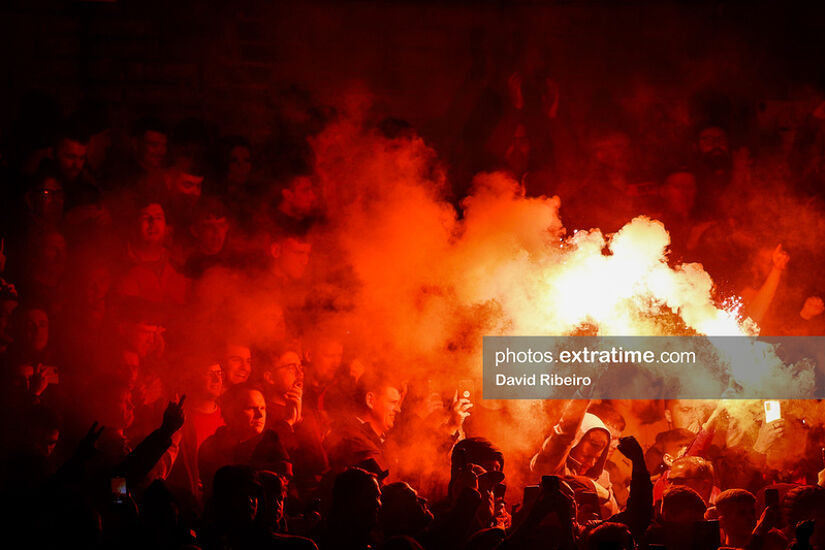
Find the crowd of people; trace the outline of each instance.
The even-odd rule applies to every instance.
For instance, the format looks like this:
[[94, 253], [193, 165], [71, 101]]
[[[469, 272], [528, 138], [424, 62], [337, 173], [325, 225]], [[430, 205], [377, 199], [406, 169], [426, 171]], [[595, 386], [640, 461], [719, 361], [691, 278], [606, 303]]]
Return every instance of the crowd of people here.
[[[9, 145], [2, 153], [2, 219], [0, 250], [1, 482], [5, 538], [33, 548], [294, 548], [355, 549], [523, 548], [598, 549], [735, 547], [755, 550], [825, 548], [825, 417], [818, 402], [784, 402], [782, 419], [766, 422], [760, 402], [575, 400], [547, 403], [545, 437], [520, 453], [507, 440], [525, 419], [501, 404], [486, 403], [470, 384], [430, 385], [427, 375], [410, 381], [403, 365], [389, 365], [355, 344], [335, 314], [348, 305], [329, 285], [356, 287], [343, 252], [313, 241], [314, 230], [325, 225], [332, 198], [314, 177], [311, 137], [338, 116], [333, 109], [306, 104], [302, 115], [282, 122], [267, 143], [277, 158], [261, 159], [259, 146], [240, 136], [223, 136], [201, 119], [169, 121], [136, 114], [127, 133], [117, 130], [95, 110], [81, 109], [48, 122], [31, 116], [6, 132]], [[693, 128], [681, 159], [652, 180], [641, 180], [634, 171], [632, 135], [626, 128], [599, 129], [588, 136], [584, 165], [571, 167], [558, 121], [565, 115], [556, 81], [509, 75], [494, 105], [470, 116], [457, 159], [445, 158], [456, 178], [464, 171], [497, 170], [513, 178], [523, 196], [558, 195], [567, 230], [597, 228], [610, 233], [638, 214], [663, 220], [671, 235], [672, 256], [699, 259], [711, 274], [721, 273], [742, 297], [745, 313], [771, 334], [823, 334], [823, 299], [809, 279], [782, 295], [791, 256], [780, 242], [742, 243], [731, 201], [755, 186], [756, 154], [736, 145], [723, 121], [704, 121]], [[784, 162], [799, 196], [819, 201], [825, 173], [825, 103], [809, 115]], [[384, 119], [361, 128], [394, 146], [418, 138], [415, 128], [400, 119]]]

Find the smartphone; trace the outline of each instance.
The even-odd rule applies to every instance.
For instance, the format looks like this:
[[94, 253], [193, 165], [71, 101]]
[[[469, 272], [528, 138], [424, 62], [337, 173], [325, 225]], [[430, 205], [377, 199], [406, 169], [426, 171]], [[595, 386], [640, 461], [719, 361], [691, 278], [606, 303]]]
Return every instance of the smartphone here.
[[781, 419], [780, 401], [769, 400], [764, 402], [765, 418], [765, 422], [768, 423]]
[[111, 490], [113, 498], [115, 502], [124, 502], [128, 495], [125, 478], [119, 477], [112, 477], [111, 480]]
[[560, 486], [558, 476], [546, 475], [542, 476], [541, 485], [542, 490], [546, 492], [557, 492]]
[[765, 496], [765, 506], [772, 506], [777, 507], [779, 504], [779, 493], [778, 489], [774, 488], [769, 488], [765, 490], [764, 498]]
[[538, 485], [527, 485], [524, 489], [524, 493], [523, 498], [522, 505], [520, 509], [524, 511], [528, 511], [532, 506], [538, 498], [541, 492], [541, 487]]
[[463, 379], [458, 382], [458, 399], [468, 399], [472, 400], [474, 393], [474, 384], [473, 380], [469, 379]]
[[702, 520], [694, 523], [694, 543], [693, 547], [698, 550], [717, 550], [721, 545], [720, 529], [718, 520]]
[[507, 487], [504, 483], [499, 483], [494, 486], [494, 491], [493, 489], [495, 499], [498, 500], [504, 499], [506, 493]]

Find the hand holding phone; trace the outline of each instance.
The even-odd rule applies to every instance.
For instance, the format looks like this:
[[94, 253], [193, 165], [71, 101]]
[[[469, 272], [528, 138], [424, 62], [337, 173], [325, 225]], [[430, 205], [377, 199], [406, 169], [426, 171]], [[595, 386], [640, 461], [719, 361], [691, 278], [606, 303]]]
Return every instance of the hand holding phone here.
[[120, 503], [124, 502], [128, 497], [128, 491], [126, 486], [126, 482], [125, 478], [121, 477], [112, 477], [111, 480], [111, 489], [112, 497], [115, 502]]
[[464, 379], [459, 381], [457, 390], [458, 392], [457, 399], [463, 399], [472, 400], [474, 392], [474, 384], [473, 380], [468, 379]]
[[773, 422], [782, 418], [780, 406], [780, 402], [775, 400], [768, 400], [764, 402], [765, 418], [765, 422], [769, 423]]

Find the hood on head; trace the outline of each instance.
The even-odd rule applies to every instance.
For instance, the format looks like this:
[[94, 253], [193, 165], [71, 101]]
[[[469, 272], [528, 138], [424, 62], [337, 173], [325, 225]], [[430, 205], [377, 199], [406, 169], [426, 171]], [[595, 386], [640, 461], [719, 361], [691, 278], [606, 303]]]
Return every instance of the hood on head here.
[[610, 432], [602, 421], [596, 416], [590, 413], [585, 413], [581, 423], [576, 433], [575, 439], [567, 458], [567, 465], [569, 469], [578, 473], [578, 469], [579, 463], [571, 456], [575, 448], [581, 443], [583, 439], [590, 431], [597, 430], [601, 430], [607, 435], [608, 441], [595, 465], [589, 470], [582, 474], [591, 479], [598, 479], [601, 475], [604, 469], [610, 447]]

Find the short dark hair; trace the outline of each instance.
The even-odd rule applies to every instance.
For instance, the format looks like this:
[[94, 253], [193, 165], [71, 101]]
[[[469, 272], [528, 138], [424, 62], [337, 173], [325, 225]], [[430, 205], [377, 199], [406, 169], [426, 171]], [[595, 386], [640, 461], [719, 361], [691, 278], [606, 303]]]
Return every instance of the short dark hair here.
[[39, 165], [36, 171], [31, 177], [27, 179], [27, 190], [34, 191], [42, 188], [42, 184], [48, 179], [53, 179], [59, 182], [63, 187], [63, 177], [58, 168], [54, 160], [50, 159], [44, 159]]
[[814, 485], [807, 485], [794, 487], [787, 492], [782, 502], [782, 507], [789, 520], [789, 525], [795, 525], [800, 521], [808, 519], [821, 519], [825, 512], [825, 488]]
[[256, 374], [261, 375], [265, 372], [271, 372], [274, 367], [274, 363], [283, 355], [288, 352], [293, 352], [301, 356], [301, 350], [300, 343], [293, 339], [282, 340], [269, 345], [263, 346], [254, 346], [250, 348], [254, 367], [257, 372]]
[[598, 525], [586, 534], [585, 545], [585, 550], [633, 550], [635, 546], [634, 540], [628, 527], [624, 524], [608, 521]]
[[676, 465], [684, 464], [693, 469], [699, 477], [708, 480], [713, 481], [714, 477], [714, 470], [713, 466], [709, 461], [697, 456], [682, 456], [673, 461], [671, 468]]
[[304, 242], [308, 241], [309, 237], [309, 231], [312, 225], [311, 221], [304, 220], [282, 226], [272, 223], [266, 233], [268, 240], [267, 244], [269, 245], [289, 239], [292, 239]]
[[745, 489], [737, 488], [733, 488], [724, 491], [718, 496], [715, 502], [715, 505], [718, 511], [724, 514], [725, 509], [733, 505], [743, 504], [750, 505], [755, 507], [756, 503], [756, 499], [754, 495]]
[[151, 116], [146, 116], [137, 120], [134, 125], [132, 133], [133, 137], [141, 137], [148, 131], [152, 131], [165, 135], [169, 132], [164, 124], [159, 118]]
[[202, 195], [197, 202], [195, 209], [195, 222], [201, 222], [210, 218], [219, 219], [228, 218], [227, 209], [223, 201], [219, 198], [213, 195]]
[[456, 443], [451, 453], [451, 469], [455, 471], [462, 468], [466, 463], [479, 464], [490, 461], [497, 462], [502, 471], [504, 467], [504, 457], [502, 451], [486, 438], [480, 437], [470, 437]]
[[164, 210], [164, 214], [166, 214], [167, 210], [163, 200], [157, 195], [150, 193], [143, 193], [138, 195], [133, 203], [134, 209], [133, 213], [135, 220], [140, 216], [140, 211], [153, 204], [157, 204]]
[[177, 152], [173, 157], [172, 163], [177, 169], [186, 174], [198, 177], [205, 177], [209, 171], [208, 163], [201, 151], [197, 150], [183, 150]]
[[233, 493], [240, 490], [246, 491], [250, 494], [261, 495], [263, 491], [263, 486], [260, 482], [253, 467], [242, 465], [228, 465], [220, 468], [215, 472], [213, 479], [208, 481], [212, 483], [214, 498], [217, 504], [222, 502], [227, 505], [231, 504], [230, 498]]
[[248, 139], [239, 135], [229, 135], [221, 139], [221, 148], [227, 158], [235, 147], [242, 147], [251, 151], [251, 146]]
[[339, 511], [347, 509], [354, 500], [362, 496], [367, 488], [372, 488], [377, 481], [374, 475], [361, 468], [351, 467], [337, 476], [334, 481], [332, 493], [332, 508]]
[[385, 388], [392, 387], [400, 389], [400, 384], [393, 380], [380, 368], [368, 368], [361, 376], [356, 384], [354, 397], [356, 406], [362, 409], [366, 407], [366, 397], [368, 393], [376, 393]]
[[261, 387], [251, 383], [247, 382], [245, 383], [237, 384], [230, 387], [220, 398], [220, 404], [221, 410], [230, 411], [237, 410], [242, 399], [248, 392], [256, 391], [265, 396], [266, 395]]
[[81, 119], [79, 115], [68, 117], [60, 126], [57, 135], [56, 145], [62, 140], [68, 140], [83, 144], [88, 144], [91, 137], [91, 132], [87, 123]]
[[676, 485], [669, 488], [664, 494], [662, 501], [662, 515], [666, 515], [666, 510], [683, 509], [692, 510], [703, 515], [707, 508], [701, 496], [695, 490], [685, 486]]

